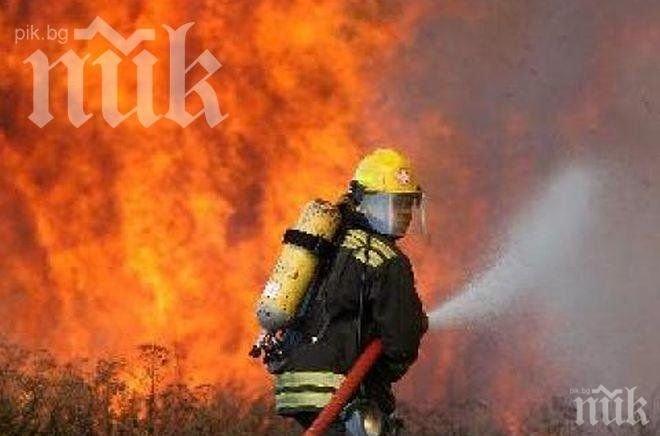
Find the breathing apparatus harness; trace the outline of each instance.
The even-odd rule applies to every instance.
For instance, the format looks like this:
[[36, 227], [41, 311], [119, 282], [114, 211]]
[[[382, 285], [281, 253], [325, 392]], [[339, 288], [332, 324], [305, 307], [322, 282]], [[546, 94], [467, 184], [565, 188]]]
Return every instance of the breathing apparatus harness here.
[[[339, 227], [331, 242], [319, 236], [295, 229], [287, 229], [283, 236], [282, 244], [290, 244], [305, 249], [317, 257], [319, 261], [308, 288], [295, 314], [287, 325], [277, 331], [266, 333], [253, 347], [250, 353], [252, 357], [263, 356], [263, 361], [270, 373], [277, 373], [284, 366], [288, 354], [308, 338], [304, 338], [300, 330], [300, 326], [310, 314], [309, 309], [318, 298], [321, 308], [321, 321], [311, 339], [314, 343], [324, 337], [331, 320], [326, 305], [325, 289], [321, 285], [321, 280], [325, 275], [334, 258], [342, 236], [347, 228], [354, 226], [369, 228], [368, 222], [355, 210], [363, 197], [365, 191], [359, 183], [352, 181], [349, 186], [349, 191], [335, 204], [341, 216]], [[359, 305], [355, 321], [356, 325], [356, 349], [360, 348], [363, 340], [365, 300], [367, 289], [367, 276], [368, 268], [365, 263], [361, 272], [361, 287], [358, 297]], [[371, 234], [367, 231], [366, 252], [367, 257], [371, 248]]]
[[[342, 216], [342, 223], [340, 227], [346, 227], [352, 225], [368, 228], [368, 223], [356, 210], [364, 195], [364, 189], [357, 181], [351, 181], [348, 192], [337, 204]], [[302, 303], [292, 327], [295, 327], [296, 322], [306, 317], [311, 302], [315, 300], [321, 290], [316, 281], [323, 276], [339, 243], [336, 239], [344, 233], [343, 229], [337, 232], [337, 236], [319, 255], [321, 261], [310, 289]], [[364, 323], [365, 297], [368, 291], [367, 275], [368, 271], [367, 263], [363, 263], [361, 273], [361, 285], [358, 297], [358, 312], [355, 320], [356, 326], [356, 350], [362, 347]], [[316, 341], [320, 340], [324, 335], [331, 321], [324, 300], [322, 304], [323, 312], [323, 321], [319, 329], [314, 337]], [[368, 260], [370, 255], [372, 234], [367, 232], [366, 240], [365, 255]], [[360, 389], [363, 393], [363, 385]], [[290, 330], [295, 331], [295, 328]]]
[[330, 242], [321, 237], [295, 229], [286, 229], [282, 239], [283, 244], [289, 244], [306, 249], [320, 260], [309, 287], [310, 291], [306, 293], [298, 311], [288, 325], [273, 332], [269, 332], [260, 338], [249, 353], [251, 357], [256, 358], [261, 356], [270, 373], [277, 373], [284, 364], [288, 353], [302, 342], [303, 338], [298, 329], [299, 324], [306, 314], [311, 303], [317, 296], [319, 289], [316, 285], [318, 280], [323, 274], [329, 263], [329, 259], [333, 256], [336, 249], [335, 241]]

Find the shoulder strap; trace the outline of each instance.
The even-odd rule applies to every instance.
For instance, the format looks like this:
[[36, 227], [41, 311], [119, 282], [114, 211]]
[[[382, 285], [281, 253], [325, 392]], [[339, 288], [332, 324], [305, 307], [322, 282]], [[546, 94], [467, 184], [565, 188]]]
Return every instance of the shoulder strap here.
[[283, 238], [283, 242], [295, 245], [307, 249], [320, 257], [324, 257], [332, 251], [333, 247], [333, 243], [317, 235], [315, 235], [295, 229], [287, 229], [284, 234]]

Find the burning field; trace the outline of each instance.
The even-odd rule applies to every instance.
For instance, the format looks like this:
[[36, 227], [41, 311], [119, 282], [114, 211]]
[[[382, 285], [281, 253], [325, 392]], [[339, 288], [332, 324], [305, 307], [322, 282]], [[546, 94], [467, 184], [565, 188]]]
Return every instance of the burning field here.
[[[61, 399], [61, 408], [90, 405], [82, 426], [99, 433], [125, 431], [173, 433], [180, 420], [166, 417], [165, 410], [191, 410], [207, 419], [202, 427], [190, 426], [190, 434], [224, 429], [233, 434], [292, 432], [290, 425], [269, 418], [269, 380], [261, 365], [246, 356], [258, 331], [253, 307], [280, 246], [281, 235], [307, 200], [317, 197], [334, 200], [344, 191], [360, 156], [377, 145], [395, 145], [411, 155], [430, 200], [430, 239], [404, 242], [415, 268], [419, 293], [437, 325], [425, 337], [417, 364], [397, 388], [414, 434], [598, 434], [603, 428], [577, 428], [568, 397], [570, 388], [638, 386], [648, 401], [649, 416], [660, 413], [654, 392], [660, 385], [658, 232], [660, 165], [658, 108], [660, 104], [660, 6], [639, 2], [599, 1], [340, 1], [226, 0], [43, 2], [3, 0], [0, 21], [0, 221], [0, 421], [17, 420], [36, 400]], [[146, 128], [134, 115], [112, 128], [103, 114], [101, 67], [93, 61], [108, 50], [122, 54], [100, 35], [86, 41], [72, 40], [73, 28], [85, 28], [98, 16], [126, 38], [139, 28], [155, 29], [155, 39], [139, 45], [154, 56], [154, 112], [166, 113], [170, 102], [168, 31], [193, 21], [184, 44], [187, 65], [208, 49], [223, 66], [206, 81], [214, 88], [223, 121], [211, 128], [202, 116], [185, 127], [165, 118]], [[67, 112], [67, 71], [61, 64], [50, 69], [50, 110], [54, 118], [41, 128], [27, 118], [33, 109], [33, 69], [24, 60], [41, 49], [52, 63], [70, 50], [86, 59], [82, 92], [87, 121], [74, 128]], [[126, 113], [137, 105], [135, 49], [119, 65], [118, 109]], [[16, 29], [68, 29], [68, 40], [15, 39]], [[614, 428], [614, 434], [656, 434], [652, 424]], [[199, 65], [188, 74], [188, 86], [205, 77]], [[202, 99], [189, 95], [188, 112], [200, 111]], [[36, 418], [21, 431], [45, 431]], [[227, 430], [237, 414], [247, 421]], [[15, 427], [0, 423], [0, 432]]]

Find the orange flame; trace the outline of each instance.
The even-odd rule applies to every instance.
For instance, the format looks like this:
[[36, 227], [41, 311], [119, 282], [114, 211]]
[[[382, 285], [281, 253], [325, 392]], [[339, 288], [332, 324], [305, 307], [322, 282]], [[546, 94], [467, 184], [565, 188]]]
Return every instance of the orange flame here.
[[[100, 116], [100, 72], [90, 62], [110, 46], [99, 35], [90, 41], [21, 41], [14, 47], [4, 40], [2, 86], [13, 108], [5, 111], [0, 147], [2, 159], [2, 234], [8, 242], [3, 247], [1, 330], [35, 346], [47, 346], [62, 357], [126, 351], [141, 342], [176, 343], [186, 351], [186, 374], [193, 380], [241, 380], [259, 388], [265, 380], [260, 364], [250, 362], [245, 355], [257, 330], [252, 306], [279, 246], [280, 234], [298, 213], [298, 206], [311, 197], [337, 198], [362, 150], [354, 132], [364, 104], [372, 91], [366, 72], [402, 39], [416, 12], [410, 7], [389, 10], [378, 2], [263, 2], [167, 3], [108, 5], [104, 2], [76, 3], [55, 1], [39, 8], [12, 1], [3, 13], [2, 27], [7, 33], [27, 24], [70, 29], [86, 27], [97, 14], [125, 36], [140, 28], [156, 28], [157, 40], [142, 44], [159, 59], [155, 71], [157, 111], [166, 108], [168, 47], [162, 23], [175, 27], [194, 20], [186, 46], [192, 59], [208, 48], [224, 65], [211, 81], [217, 92], [222, 111], [230, 117], [213, 130], [200, 120], [183, 129], [166, 120], [144, 129], [133, 117], [112, 130]], [[38, 48], [47, 53], [51, 62], [70, 49], [81, 55], [91, 53], [85, 72], [85, 107], [94, 117], [78, 129], [69, 125], [63, 105], [67, 93], [65, 69], [58, 67], [51, 72], [51, 109], [56, 119], [40, 130], [26, 119], [31, 110], [32, 73], [22, 60]], [[120, 104], [126, 111], [135, 101], [135, 74], [128, 61], [120, 66]]]

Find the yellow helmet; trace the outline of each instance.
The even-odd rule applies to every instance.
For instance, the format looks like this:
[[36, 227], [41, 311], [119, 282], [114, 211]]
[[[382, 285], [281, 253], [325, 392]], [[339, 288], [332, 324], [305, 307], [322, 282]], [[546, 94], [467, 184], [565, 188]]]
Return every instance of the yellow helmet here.
[[417, 179], [410, 162], [404, 155], [394, 149], [384, 148], [380, 148], [368, 154], [359, 162], [354, 175], [353, 180], [361, 185], [364, 190], [368, 192], [377, 192], [397, 194], [412, 194], [421, 192]]
[[423, 229], [425, 221], [423, 203], [423, 194], [409, 160], [402, 154], [396, 150], [383, 148], [374, 151], [364, 157], [359, 163], [354, 175], [350, 190], [352, 197], [356, 204], [356, 210], [364, 216], [372, 229], [379, 233], [396, 237], [402, 237], [407, 231], [412, 221], [416, 222], [419, 229]]

